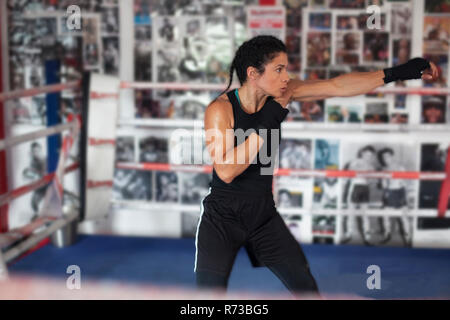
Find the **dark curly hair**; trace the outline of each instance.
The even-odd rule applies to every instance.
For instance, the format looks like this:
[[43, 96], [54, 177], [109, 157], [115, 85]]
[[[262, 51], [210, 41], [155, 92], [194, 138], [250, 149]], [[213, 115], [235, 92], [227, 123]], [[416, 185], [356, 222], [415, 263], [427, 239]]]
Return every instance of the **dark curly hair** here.
[[394, 155], [394, 152], [392, 148], [383, 148], [382, 150], [378, 151], [378, 155], [377, 153], [379, 163], [384, 167], [386, 167], [386, 162], [384, 160], [384, 155], [387, 153]]
[[370, 145], [368, 145], [364, 147], [359, 150], [357, 156], [359, 158], [361, 158], [363, 153], [367, 151], [371, 152], [371, 153], [375, 154], [376, 152], [375, 148]]
[[265, 70], [265, 65], [277, 56], [281, 52], [288, 53], [284, 43], [276, 37], [268, 35], [260, 35], [244, 42], [238, 49], [235, 54], [235, 56], [230, 67], [229, 76], [229, 82], [227, 87], [219, 96], [227, 92], [231, 86], [233, 78], [233, 72], [236, 71], [240, 84], [243, 85], [247, 79], [247, 69], [249, 66], [256, 68], [261, 75]]

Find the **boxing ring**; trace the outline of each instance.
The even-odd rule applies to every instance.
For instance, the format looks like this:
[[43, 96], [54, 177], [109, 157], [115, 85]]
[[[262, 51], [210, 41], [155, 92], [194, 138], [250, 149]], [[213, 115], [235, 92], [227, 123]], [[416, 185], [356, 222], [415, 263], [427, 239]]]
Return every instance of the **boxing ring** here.
[[[68, 122], [52, 126], [42, 130], [8, 138], [0, 141], [0, 152], [26, 142], [33, 141], [40, 138], [58, 135], [64, 135], [57, 166], [54, 171], [33, 182], [0, 195], [0, 207], [4, 207], [10, 202], [19, 198], [23, 195], [44, 187], [49, 186], [46, 191], [43, 205], [36, 219], [22, 227], [13, 229], [0, 234], [0, 278], [6, 278], [8, 274], [6, 265], [37, 246], [50, 236], [78, 219], [80, 213], [74, 208], [70, 207], [62, 208], [64, 175], [75, 171], [80, 167], [77, 162], [66, 167], [65, 163], [71, 148], [79, 132], [79, 119], [73, 115], [68, 115]], [[58, 92], [65, 90], [73, 90], [79, 88], [80, 82], [50, 85], [44, 87], [15, 91], [0, 94], [0, 103], [14, 99]], [[52, 197], [56, 197], [59, 201], [55, 203]]]
[[[0, 245], [3, 250], [0, 254], [0, 277], [8, 278], [7, 265], [72, 222], [103, 217], [115, 201], [110, 199], [113, 186], [113, 174], [115, 169], [128, 169], [144, 171], [152, 171], [212, 173], [212, 166], [204, 165], [179, 165], [163, 163], [130, 163], [124, 162], [114, 163], [114, 150], [116, 142], [116, 126], [122, 124], [133, 125], [133, 121], [127, 122], [117, 121], [117, 112], [116, 107], [120, 107], [120, 95], [122, 90], [145, 90], [149, 89], [219, 91], [224, 89], [224, 85], [213, 85], [137, 82], [127, 82], [110, 78], [106, 79], [99, 75], [92, 75], [82, 81], [49, 85], [44, 87], [3, 93], [0, 94], [0, 103], [10, 100], [42, 94], [56, 93], [65, 90], [82, 90], [85, 101], [82, 118], [72, 115], [67, 123], [57, 124], [42, 130], [19, 136], [10, 137], [0, 141], [0, 151], [6, 150], [22, 143], [45, 137], [67, 133], [64, 137], [56, 172], [49, 173], [37, 181], [0, 195], [0, 207], [28, 193], [47, 185], [54, 185], [54, 188], [47, 188], [47, 194], [54, 190], [61, 201], [58, 215], [46, 216], [44, 207], [38, 219], [23, 227], [0, 234]], [[450, 193], [450, 149], [449, 147], [444, 172], [397, 171], [311, 170], [276, 168], [273, 176], [311, 177], [349, 179], [359, 178], [443, 181], [438, 206], [432, 217], [445, 217]], [[84, 193], [80, 190], [80, 208], [62, 208], [64, 175], [80, 169], [84, 186]], [[417, 87], [397, 88], [388, 87], [376, 89], [373, 93], [383, 94], [432, 95], [450, 95], [450, 88], [421, 88]], [[65, 167], [64, 163], [75, 140], [81, 134], [85, 131], [85, 136], [78, 141], [84, 145], [80, 150], [81, 157], [80, 162]], [[89, 123], [98, 121], [101, 116], [111, 110], [112, 117], [106, 125], [108, 129], [106, 134], [98, 130], [89, 130]], [[99, 175], [96, 164], [99, 159], [108, 159], [104, 172]], [[396, 216], [399, 212], [386, 210], [379, 210], [367, 214]], [[336, 214], [346, 215], [359, 213], [344, 209]], [[130, 297], [135, 297], [132, 291]], [[286, 126], [293, 125], [286, 122]]]

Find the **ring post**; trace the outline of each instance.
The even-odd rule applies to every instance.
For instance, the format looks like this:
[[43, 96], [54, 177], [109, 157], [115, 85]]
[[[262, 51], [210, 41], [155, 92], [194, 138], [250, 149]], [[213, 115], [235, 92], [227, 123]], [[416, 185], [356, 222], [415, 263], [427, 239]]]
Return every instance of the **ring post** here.
[[[50, 237], [53, 245], [60, 248], [71, 245], [76, 241], [77, 230], [77, 222], [73, 221], [63, 228], [56, 230], [54, 234]], [[46, 112], [47, 118], [47, 126], [49, 127], [57, 125], [61, 123], [60, 111], [61, 91], [50, 93], [46, 93], [46, 102], [47, 108]], [[47, 137], [48, 154], [47, 163], [48, 173], [52, 173], [56, 171], [58, 166], [58, 162], [60, 158], [61, 142], [61, 133]], [[61, 64], [60, 61], [55, 59], [46, 61], [45, 68], [46, 84], [49, 85], [60, 83], [60, 68]]]
[[445, 217], [446, 210], [447, 210], [449, 198], [450, 196], [450, 147], [448, 147], [445, 167], [446, 179], [442, 182], [438, 205], [438, 216], [442, 218]]
[[81, 86], [82, 98], [82, 106], [81, 115], [82, 119], [81, 123], [79, 144], [80, 156], [80, 188], [79, 186], [80, 194], [80, 222], [85, 219], [86, 201], [86, 175], [87, 167], [86, 169], [87, 155], [87, 140], [88, 142], [87, 134], [88, 112], [90, 80], [91, 76], [90, 72], [84, 72], [83, 74]]
[[[46, 94], [46, 102], [47, 108], [46, 112], [47, 120], [47, 125], [48, 127], [60, 124], [61, 121], [60, 116], [60, 102], [61, 92], [55, 92]], [[47, 163], [48, 173], [54, 172], [57, 168], [59, 156], [59, 151], [61, 147], [61, 135], [60, 134], [56, 135], [52, 135], [47, 138], [48, 154]], [[46, 85], [56, 84], [60, 82], [59, 72], [60, 72], [60, 60], [48, 60], [45, 64]]]
[[[0, 154], [0, 195], [7, 193], [8, 191], [7, 166], [6, 165], [6, 151], [1, 149]], [[8, 204], [3, 204], [5, 205], [0, 205], [0, 233], [8, 232]], [[2, 28], [0, 23], [0, 92], [4, 91], [3, 84], [2, 53], [3, 52], [2, 47]], [[4, 118], [4, 110], [2, 101], [0, 101], [0, 140], [5, 139]]]
[[3, 257], [3, 254], [0, 250], [0, 281], [8, 279], [8, 270], [6, 264], [6, 263]]

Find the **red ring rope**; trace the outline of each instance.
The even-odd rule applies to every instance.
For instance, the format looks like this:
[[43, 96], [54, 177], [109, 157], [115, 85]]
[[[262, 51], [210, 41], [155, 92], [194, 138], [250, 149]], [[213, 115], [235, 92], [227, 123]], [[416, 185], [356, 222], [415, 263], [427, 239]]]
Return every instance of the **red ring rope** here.
[[76, 82], [63, 83], [59, 84], [51, 85], [35, 88], [20, 90], [12, 91], [10, 92], [0, 93], [0, 101], [4, 101], [21, 98], [26, 97], [35, 96], [44, 93], [50, 93], [55, 92], [72, 89], [76, 89], [80, 87], [81, 81], [74, 81]]
[[[53, 179], [55, 175], [54, 172], [46, 175], [40, 179], [34, 182], [29, 184], [10, 191], [7, 193], [0, 196], [0, 206], [11, 201], [27, 193], [35, 190], [50, 183]], [[78, 163], [75, 163], [65, 168], [65, 172], [66, 174], [78, 169], [79, 165]]]
[[[291, 169], [280, 168], [274, 171], [274, 176], [293, 176], [339, 178], [371, 178], [394, 179], [417, 180], [445, 180], [447, 176], [445, 172], [427, 172], [405, 171], [365, 171], [343, 170]], [[115, 165], [120, 169], [131, 169], [147, 171], [172, 171], [195, 172], [199, 172], [208, 173], [212, 172], [212, 166], [194, 165], [177, 165], [162, 163], [137, 163], [120, 162]]]

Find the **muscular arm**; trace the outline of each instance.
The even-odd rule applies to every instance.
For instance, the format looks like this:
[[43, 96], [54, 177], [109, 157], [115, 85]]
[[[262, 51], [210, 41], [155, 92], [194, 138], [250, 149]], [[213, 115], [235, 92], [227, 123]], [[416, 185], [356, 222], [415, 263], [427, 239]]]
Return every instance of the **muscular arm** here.
[[[385, 84], [384, 82], [385, 74], [384, 70], [369, 72], [354, 72], [346, 74], [327, 80], [312, 80], [308, 81], [294, 80], [289, 80], [287, 93], [280, 100], [310, 101], [319, 100], [334, 97], [346, 97], [355, 96], [367, 93]], [[396, 77], [393, 79], [388, 75], [388, 82], [396, 80], [397, 78], [404, 79], [418, 79], [411, 75], [411, 71], [419, 72], [418, 68], [424, 68], [423, 63], [419, 58], [415, 58], [402, 65], [395, 67], [396, 73], [400, 73], [402, 77]], [[422, 79], [432, 81], [438, 79], [439, 73], [435, 64], [429, 61], [429, 68], [423, 69]], [[402, 68], [401, 72], [397, 68]], [[389, 68], [390, 71], [395, 68]]]
[[220, 179], [226, 183], [231, 183], [234, 178], [239, 175], [252, 163], [263, 144], [263, 139], [255, 133], [251, 133], [245, 141], [234, 148], [234, 132], [231, 125], [230, 118], [226, 111], [229, 106], [229, 102], [216, 100], [206, 109], [204, 122], [205, 126], [206, 142], [207, 147], [213, 162], [213, 166]]
[[384, 73], [382, 69], [378, 71], [370, 72], [355, 72], [346, 74], [327, 80], [312, 80], [308, 81], [294, 80], [290, 80], [288, 87], [288, 93], [290, 96], [290, 100], [299, 101], [309, 101], [320, 100], [333, 97], [349, 97], [367, 93], [378, 87], [384, 85]]

